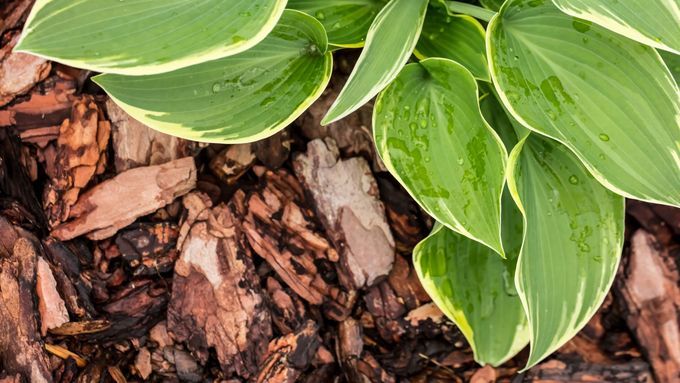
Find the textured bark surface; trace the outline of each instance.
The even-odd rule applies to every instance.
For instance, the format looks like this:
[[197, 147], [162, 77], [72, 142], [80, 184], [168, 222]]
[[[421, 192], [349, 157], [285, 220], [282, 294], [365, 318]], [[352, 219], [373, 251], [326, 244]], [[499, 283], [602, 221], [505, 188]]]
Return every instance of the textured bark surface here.
[[159, 132], [150, 128], [134, 119], [109, 99], [106, 103], [106, 109], [113, 128], [112, 135], [112, 143], [115, 157], [114, 162], [115, 168], [118, 173], [137, 167], [163, 164], [170, 161], [192, 155], [197, 146], [195, 143]]
[[[31, 235], [23, 231], [20, 237], [15, 239], [10, 252], [0, 251], [0, 364], [5, 371], [10, 374], [18, 374], [26, 379], [37, 383], [52, 382], [51, 369], [43, 347], [39, 331], [38, 307], [35, 303], [37, 299], [35, 294], [38, 257], [37, 240]], [[4, 229], [0, 229], [0, 236], [5, 237], [14, 236], [14, 233], [6, 233]], [[0, 227], [8, 227], [8, 223], [1, 217], [3, 223]]]
[[134, 222], [137, 218], [151, 213], [165, 206], [194, 188], [196, 184], [196, 169], [193, 158], [187, 157], [161, 165], [145, 167], [128, 170], [109, 180], [102, 182], [82, 195], [72, 207], [69, 214], [69, 220], [53, 229], [52, 235], [61, 240], [68, 240], [85, 234], [92, 239], [103, 239], [114, 235], [117, 231]]
[[71, 207], [76, 203], [81, 191], [88, 185], [94, 175], [103, 173], [106, 167], [106, 150], [110, 135], [110, 123], [106, 121], [93, 99], [89, 97], [85, 97], [74, 103], [70, 118], [65, 120], [61, 125], [59, 130], [56, 149], [56, 161], [54, 174], [44, 193], [43, 201], [50, 226], [55, 226], [69, 219]]
[[0, 107], [12, 101], [16, 97], [26, 93], [38, 83], [46, 78], [49, 74], [51, 67], [50, 62], [42, 58], [24, 53], [11, 51], [19, 40], [19, 32], [11, 33], [9, 44], [0, 48]]
[[228, 205], [219, 205], [213, 208], [207, 199], [197, 194], [190, 194], [185, 199], [185, 205], [190, 206], [189, 219], [184, 223], [186, 235], [182, 242], [180, 256], [176, 264], [172, 296], [168, 310], [168, 326], [175, 339], [185, 343], [203, 364], [208, 360], [208, 348], [214, 348], [223, 371], [228, 374], [235, 373], [247, 378], [257, 373], [267, 343], [271, 335], [271, 319], [250, 255], [239, 217], [243, 208], [238, 196]]
[[366, 161], [359, 157], [343, 160], [339, 159], [339, 153], [334, 140], [314, 140], [308, 144], [307, 153], [298, 155], [294, 161], [295, 172], [311, 195], [320, 219], [336, 247], [340, 249], [340, 264], [350, 279], [342, 282], [347, 288], [360, 288], [373, 285], [377, 280], [388, 274], [394, 261], [395, 243], [385, 217], [384, 206], [380, 201], [378, 187]]
[[262, 174], [262, 189], [251, 194], [247, 199], [248, 214], [243, 225], [250, 244], [256, 253], [266, 261], [283, 281], [304, 300], [315, 305], [324, 305], [324, 313], [337, 320], [343, 320], [349, 313], [349, 309], [354, 303], [356, 292], [345, 289], [338, 285], [337, 279], [342, 279], [338, 253], [321, 232], [313, 219], [313, 215], [310, 209], [305, 207], [306, 203], [301, 184], [290, 174], [282, 169], [276, 172], [266, 171]]
[[295, 383], [299, 377], [312, 363], [312, 361], [318, 350], [321, 343], [321, 339], [318, 334], [318, 326], [312, 321], [307, 321], [298, 331], [273, 340], [269, 344], [265, 358], [256, 380], [257, 383]]
[[677, 270], [670, 269], [662, 260], [668, 256], [667, 249], [656, 240], [654, 236], [641, 229], [634, 233], [631, 240], [630, 257], [617, 286], [617, 290], [624, 301], [628, 314], [625, 319], [645, 351], [659, 382], [680, 382], [680, 288], [678, 284], [680, 280]]

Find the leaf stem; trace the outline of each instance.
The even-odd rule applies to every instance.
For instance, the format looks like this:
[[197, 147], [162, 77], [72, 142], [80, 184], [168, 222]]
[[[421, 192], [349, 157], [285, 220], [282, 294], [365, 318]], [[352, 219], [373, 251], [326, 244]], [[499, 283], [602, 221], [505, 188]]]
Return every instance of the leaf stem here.
[[446, 1], [447, 8], [451, 12], [464, 14], [489, 22], [496, 12], [487, 9], [482, 7], [478, 6], [457, 1]]

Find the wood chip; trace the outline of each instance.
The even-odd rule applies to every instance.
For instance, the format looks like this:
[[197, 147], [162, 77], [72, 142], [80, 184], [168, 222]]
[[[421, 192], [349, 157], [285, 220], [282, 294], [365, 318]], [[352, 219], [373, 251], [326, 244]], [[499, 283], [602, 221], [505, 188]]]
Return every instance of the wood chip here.
[[549, 383], [597, 382], [636, 383], [653, 383], [653, 379], [649, 371], [649, 366], [641, 360], [634, 360], [624, 364], [602, 365], [570, 361], [566, 362], [558, 360], [551, 360], [538, 365], [527, 372], [524, 378], [523, 382]]
[[356, 300], [356, 293], [339, 285], [337, 278], [339, 271], [339, 254], [326, 238], [314, 220], [313, 212], [308, 208], [302, 187], [292, 175], [284, 170], [259, 172], [259, 168], [255, 168], [261, 177], [261, 187], [249, 195], [247, 199], [248, 214], [243, 225], [250, 244], [256, 253], [267, 261], [281, 279], [300, 297], [313, 305], [323, 305], [324, 314], [329, 318], [340, 321], [349, 315]]
[[53, 237], [66, 241], [85, 234], [91, 239], [98, 240], [110, 237], [122, 228], [130, 224], [140, 217], [149, 214], [170, 203], [176, 198], [185, 194], [192, 190], [196, 184], [196, 169], [193, 158], [187, 157], [161, 165], [137, 168], [121, 173], [115, 177], [101, 183], [82, 195], [71, 209], [69, 216], [70, 220], [56, 227], [52, 232]]
[[151, 355], [149, 351], [146, 347], [142, 347], [139, 351], [135, 359], [134, 367], [135, 367], [138, 376], [145, 380], [151, 375], [152, 371], [151, 359]]
[[231, 145], [219, 152], [211, 161], [209, 166], [213, 173], [228, 185], [234, 185], [243, 174], [251, 168], [256, 158], [253, 152], [251, 144], [238, 144], [236, 145]]
[[297, 155], [293, 161], [296, 174], [312, 197], [320, 219], [336, 248], [342, 249], [340, 264], [348, 280], [342, 282], [349, 288], [360, 288], [373, 285], [377, 281], [388, 274], [394, 261], [395, 251], [395, 244], [385, 217], [384, 207], [379, 198], [378, 187], [365, 160], [359, 157], [340, 161], [337, 147], [332, 140], [315, 140], [308, 144], [307, 153]]
[[346, 378], [350, 382], [383, 383], [395, 383], [396, 379], [382, 367], [372, 354], [364, 350], [364, 343], [362, 339], [362, 332], [358, 321], [351, 318], [339, 324], [338, 333], [338, 338], [336, 342], [336, 352]]
[[664, 248], [659, 245], [654, 236], [641, 229], [634, 233], [631, 240], [630, 258], [623, 277], [617, 281], [617, 289], [629, 314], [624, 317], [650, 361], [654, 372], [658, 381], [664, 383], [676, 382], [680, 380], [680, 308], [680, 278], [677, 272], [669, 269], [662, 260]]
[[106, 151], [110, 134], [110, 123], [103, 120], [103, 115], [91, 97], [84, 97], [73, 104], [71, 117], [63, 121], [59, 130], [56, 153], [55, 175], [46, 187], [44, 194], [44, 205], [50, 226], [53, 227], [67, 220], [70, 214], [71, 207], [75, 204], [81, 192], [87, 185], [94, 175], [104, 173], [106, 162]]
[[113, 149], [115, 157], [114, 164], [118, 173], [137, 167], [163, 164], [170, 161], [193, 155], [196, 147], [195, 143], [154, 130], [134, 119], [109, 98], [106, 103], [107, 112], [112, 124]]
[[[8, 374], [20, 374], [28, 381], [39, 383], [46, 383], [52, 381], [48, 360], [41, 344], [37, 317], [38, 313], [34, 288], [36, 281], [37, 258], [38, 256], [35, 238], [21, 238], [15, 241], [10, 254], [0, 254], [0, 351], [0, 364]], [[0, 232], [0, 237], [6, 235]]]
[[205, 203], [201, 207], [197, 201], [189, 205], [192, 210], [188, 215], [196, 219], [183, 225], [189, 226], [186, 238], [182, 242], [180, 257], [176, 264], [171, 301], [168, 308], [168, 329], [177, 341], [184, 342], [201, 363], [206, 363], [210, 349], [214, 348], [223, 371], [227, 374], [237, 373], [244, 378], [256, 374], [271, 335], [271, 319], [250, 255], [237, 213], [242, 203], [238, 201], [212, 208], [208, 199], [199, 199]]
[[4, 106], [11, 101], [17, 96], [26, 93], [38, 83], [48, 76], [51, 68], [50, 62], [42, 58], [29, 54], [11, 51], [19, 40], [19, 33], [17, 32], [10, 39], [9, 43], [0, 49], [0, 106]]
[[267, 354], [261, 368], [256, 380], [257, 383], [295, 383], [302, 372], [306, 370], [310, 365], [320, 346], [321, 340], [318, 334], [318, 326], [312, 321], [307, 321], [299, 330], [294, 333], [272, 340], [269, 344]]
[[11, 105], [0, 111], [0, 126], [16, 126], [22, 133], [22, 138], [26, 136], [26, 141], [38, 143], [42, 148], [49, 140], [41, 141], [34, 138], [37, 134], [30, 131], [37, 129], [58, 130], [52, 139], [57, 139], [59, 128], [63, 121], [71, 116], [72, 104], [76, 99], [75, 95], [77, 83], [72, 80], [53, 75], [41, 83], [40, 87], [36, 87], [26, 99], [17, 100]]
[[42, 257], [38, 257], [36, 285], [36, 293], [38, 297], [39, 309], [41, 321], [41, 334], [45, 336], [48, 330], [58, 327], [65, 323], [69, 322], [69, 316], [64, 302], [57, 291], [57, 284], [49, 265]]

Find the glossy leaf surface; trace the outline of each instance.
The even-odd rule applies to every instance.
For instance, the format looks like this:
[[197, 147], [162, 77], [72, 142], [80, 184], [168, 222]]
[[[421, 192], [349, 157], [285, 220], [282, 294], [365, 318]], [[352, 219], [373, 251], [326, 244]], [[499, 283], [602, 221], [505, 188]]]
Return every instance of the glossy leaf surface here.
[[45, 57], [71, 66], [103, 72], [131, 75], [142, 75], [166, 72], [239, 53], [252, 47], [265, 38], [274, 27], [286, 6], [286, 0], [235, 0], [231, 1], [213, 0], [38, 0], [34, 6], [25, 27], [22, 38], [16, 49]]
[[564, 13], [592, 22], [632, 39], [651, 46], [680, 54], [680, 0], [675, 0], [552, 0]]
[[[529, 338], [528, 326], [521, 302], [515, 289], [513, 280], [516, 258], [504, 260], [487, 247], [456, 233], [439, 224], [428, 237], [414, 248], [414, 266], [425, 289], [440, 309], [459, 327], [474, 350], [476, 361], [481, 364], [499, 365], [514, 355], [527, 345]], [[521, 243], [521, 216], [520, 214], [519, 238]]]
[[332, 55], [327, 50], [327, 39], [322, 25], [312, 17], [297, 11], [287, 10], [274, 30], [264, 41], [248, 51], [229, 57], [162, 74], [147, 76], [127, 76], [107, 74], [95, 77], [95, 81], [124, 109], [135, 118], [153, 128], [168, 134], [199, 141], [225, 143], [249, 142], [268, 137], [285, 127], [302, 113], [323, 91], [330, 77], [332, 66]]
[[525, 232], [515, 280], [528, 317], [531, 331], [531, 351], [527, 367], [535, 365], [569, 340], [586, 324], [602, 303], [614, 279], [622, 250], [624, 223], [624, 199], [605, 188], [588, 173], [576, 156], [561, 144], [532, 133], [513, 150], [510, 157], [508, 182], [512, 192], [525, 217]]
[[379, 97], [375, 107], [373, 121], [375, 142], [381, 157], [388, 168], [425, 210], [440, 222], [455, 231], [482, 243], [499, 253], [503, 254], [500, 236], [500, 200], [504, 184], [504, 172], [507, 154], [500, 139], [482, 118], [477, 98], [477, 84], [471, 73], [461, 65], [446, 59], [427, 59], [419, 63], [407, 65], [396, 79]]
[[387, 4], [387, 0], [288, 0], [288, 8], [299, 10], [313, 16], [323, 24], [327, 32], [328, 36], [329, 44], [342, 47], [359, 47], [363, 45], [370, 26], [373, 21], [382, 8]]
[[502, 101], [517, 120], [530, 129], [554, 138], [568, 146], [604, 185], [620, 194], [643, 200], [680, 206], [680, 92], [670, 73], [654, 49], [626, 38], [597, 25], [574, 18], [561, 12], [548, 0], [509, 0], [489, 25], [487, 49], [495, 85]]
[[423, 27], [415, 52], [420, 59], [437, 57], [450, 59], [463, 65], [472, 72], [475, 77], [481, 80], [489, 81], [488, 67], [485, 48], [485, 36], [484, 29], [476, 19], [463, 15], [450, 15], [441, 7], [430, 6]]
[[360, 107], [374, 97], [390, 83], [399, 73], [408, 60], [418, 40], [426, 13], [428, 0], [391, 0], [381, 11], [373, 22], [368, 33], [365, 46], [346, 84], [322, 121], [323, 124], [329, 124], [346, 116]]

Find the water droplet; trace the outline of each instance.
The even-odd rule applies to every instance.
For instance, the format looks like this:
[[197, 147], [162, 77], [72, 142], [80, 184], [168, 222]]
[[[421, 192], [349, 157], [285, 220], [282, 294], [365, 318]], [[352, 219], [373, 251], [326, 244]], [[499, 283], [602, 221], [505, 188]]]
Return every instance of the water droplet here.
[[601, 133], [602, 134], [598, 134], [600, 135], [598, 136], [600, 140], [606, 142], [610, 140], [610, 138], [607, 134]]
[[214, 93], [218, 93], [220, 91], [221, 87], [220, 83], [214, 83], [212, 87], [213, 94]]
[[323, 20], [325, 19], [325, 15], [324, 12], [320, 11], [319, 11], [315, 13], [315, 17], [319, 20]]
[[463, 157], [459, 157], [457, 160], [458, 165], [462, 165], [464, 164], [464, 160]]
[[579, 182], [579, 180], [577, 176], [573, 175], [569, 177], [569, 182], [574, 185], [577, 185]]
[[552, 110], [548, 110], [550, 111], [547, 111], [547, 114], [550, 119], [550, 120], [555, 121], [557, 119], [557, 115]]

